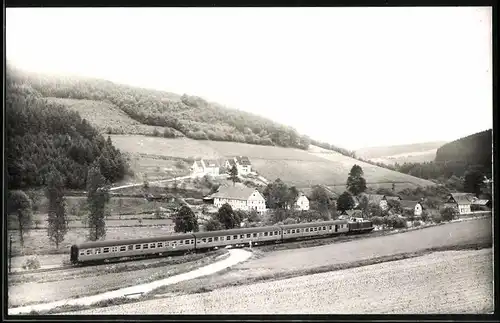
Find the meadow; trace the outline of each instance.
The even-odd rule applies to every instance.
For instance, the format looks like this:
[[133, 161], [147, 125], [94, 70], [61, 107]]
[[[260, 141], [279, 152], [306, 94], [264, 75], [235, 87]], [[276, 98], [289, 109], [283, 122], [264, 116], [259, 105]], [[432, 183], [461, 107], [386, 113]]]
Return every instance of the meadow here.
[[[153, 154], [181, 158], [213, 158], [223, 160], [228, 157], [243, 155], [248, 156], [257, 172], [267, 179], [272, 181], [279, 178], [289, 184], [301, 188], [305, 188], [318, 184], [331, 186], [345, 184], [349, 172], [354, 163], [363, 167], [365, 180], [371, 185], [382, 182], [387, 183], [398, 182], [401, 188], [434, 185], [432, 182], [365, 163], [332, 151], [322, 150], [312, 146], [310, 151], [304, 151], [299, 149], [254, 145], [242, 143], [210, 141], [198, 141], [185, 138], [173, 139], [127, 135], [112, 135], [111, 139], [116, 146], [123, 151], [133, 154]], [[141, 159], [137, 163], [141, 163]]]
[[187, 295], [177, 295], [135, 303], [72, 312], [68, 314], [207, 314], [406, 314], [486, 314], [493, 311], [493, 288], [492, 253], [491, 248], [477, 251], [456, 251], [440, 252], [420, 257], [336, 271], [240, 286], [233, 286], [206, 292]]

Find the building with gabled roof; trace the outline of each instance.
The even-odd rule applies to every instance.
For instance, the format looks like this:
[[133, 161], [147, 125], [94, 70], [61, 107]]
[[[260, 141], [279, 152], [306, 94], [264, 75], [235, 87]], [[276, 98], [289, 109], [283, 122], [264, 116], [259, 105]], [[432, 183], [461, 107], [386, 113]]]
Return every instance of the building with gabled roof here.
[[235, 164], [236, 165], [238, 172], [239, 175], [244, 175], [250, 173], [252, 170], [252, 166], [250, 161], [248, 157], [246, 156], [235, 156], [237, 157], [230, 158], [225, 161], [224, 166], [228, 169], [232, 168]]
[[305, 211], [309, 210], [309, 199], [303, 194], [305, 193], [300, 192], [294, 204], [294, 209], [298, 210]]
[[456, 208], [458, 210], [459, 214], [464, 214], [471, 213], [471, 205], [478, 199], [471, 193], [450, 193], [447, 198], [447, 199], [444, 204], [445, 206], [452, 207]]
[[238, 210], [250, 211], [254, 210], [260, 213], [266, 212], [266, 207], [265, 200], [258, 190], [251, 188], [243, 186], [221, 186], [218, 191], [211, 195], [210, 198], [213, 198], [214, 206], [219, 207], [226, 203], [230, 205], [233, 209]]
[[191, 167], [192, 175], [194, 176], [198, 176], [200, 177], [206, 175], [218, 176], [220, 167], [218, 161], [214, 159], [202, 159], [200, 160], [195, 160], [192, 166]]
[[388, 208], [387, 200], [385, 195], [377, 194], [371, 194], [363, 193], [356, 199], [355, 200], [355, 204], [357, 208], [362, 198], [366, 196], [368, 200], [368, 204], [375, 204], [379, 205], [382, 209], [383, 210], [387, 210]]
[[421, 216], [423, 211], [423, 207], [419, 200], [401, 200], [399, 201], [402, 209], [404, 210], [408, 210], [413, 212], [414, 216]]

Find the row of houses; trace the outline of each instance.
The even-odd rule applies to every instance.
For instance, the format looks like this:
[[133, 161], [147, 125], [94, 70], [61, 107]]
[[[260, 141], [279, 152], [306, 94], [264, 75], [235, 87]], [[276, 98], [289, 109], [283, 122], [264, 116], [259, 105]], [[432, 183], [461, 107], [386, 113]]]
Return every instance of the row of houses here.
[[[266, 203], [265, 199], [257, 189], [247, 187], [241, 184], [229, 186], [223, 185], [218, 190], [218, 191], [204, 198], [205, 202], [213, 203], [215, 207], [219, 208], [226, 203], [230, 205], [235, 210], [256, 211], [261, 214], [266, 212]], [[309, 199], [302, 193], [300, 193], [296, 200], [293, 207], [297, 210], [309, 210]]]
[[226, 169], [230, 169], [236, 165], [239, 175], [244, 175], [248, 174], [252, 172], [252, 166], [250, 161], [248, 157], [244, 156], [237, 156], [225, 160], [222, 164], [218, 161], [214, 159], [205, 159], [195, 160], [192, 165], [190, 169], [193, 176], [200, 177], [207, 175], [216, 176], [220, 176], [220, 170], [221, 166], [225, 167]]
[[[414, 216], [419, 216], [422, 214], [424, 207], [422, 204], [422, 200], [405, 200], [398, 196], [389, 196], [378, 194], [362, 194], [358, 197], [353, 197], [355, 206], [354, 209], [358, 208], [361, 200], [365, 195], [367, 198], [369, 203], [373, 203], [379, 205], [382, 210], [388, 210], [389, 206], [388, 201], [396, 199], [404, 210], [413, 210]], [[491, 208], [491, 201], [484, 199], [479, 199], [474, 196], [474, 194], [468, 193], [450, 193], [445, 201], [444, 206], [452, 207], [456, 208], [459, 214], [466, 214], [472, 212], [471, 208], [474, 204], [479, 207], [487, 207]], [[343, 215], [351, 215], [352, 212], [344, 212]]]

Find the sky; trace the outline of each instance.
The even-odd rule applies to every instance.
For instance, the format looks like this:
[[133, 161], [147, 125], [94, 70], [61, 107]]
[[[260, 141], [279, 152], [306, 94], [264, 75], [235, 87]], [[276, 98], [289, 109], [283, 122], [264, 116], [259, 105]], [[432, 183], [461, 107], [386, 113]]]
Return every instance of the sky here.
[[137, 86], [193, 95], [233, 108], [251, 112], [294, 127], [302, 134], [349, 149], [365, 147], [395, 145], [443, 140], [451, 141], [492, 127], [492, 7], [478, 7], [316, 8], [7, 8], [6, 13], [6, 59], [17, 66], [31, 71], [88, 76]]

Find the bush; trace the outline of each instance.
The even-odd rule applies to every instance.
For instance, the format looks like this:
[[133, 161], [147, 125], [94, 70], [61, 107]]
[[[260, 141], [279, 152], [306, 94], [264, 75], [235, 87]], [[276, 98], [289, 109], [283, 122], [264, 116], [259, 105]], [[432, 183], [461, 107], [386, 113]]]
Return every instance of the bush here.
[[418, 221], [414, 221], [413, 224], [414, 227], [417, 227], [421, 225], [421, 222], [417, 220]]
[[389, 216], [386, 221], [388, 226], [392, 228], [398, 229], [407, 227], [407, 223], [405, 219], [397, 217], [398, 216]]
[[424, 210], [423, 209], [421, 216], [420, 216], [422, 221], [427, 222], [429, 219], [429, 215], [428, 211]]
[[41, 266], [39, 261], [36, 257], [32, 257], [27, 259], [22, 268], [26, 270], [32, 270], [39, 269]]
[[431, 217], [431, 218], [433, 222], [439, 224], [437, 223], [441, 223], [443, 219], [442, 220], [442, 216], [438, 213], [434, 213]]
[[442, 209], [441, 209], [440, 213], [443, 221], [449, 221], [453, 220], [457, 215], [458, 217], [458, 213], [456, 209], [452, 207], [446, 207]]
[[369, 219], [372, 221], [373, 225], [383, 225], [385, 221], [383, 220], [386, 220], [382, 217], [376, 216]]

